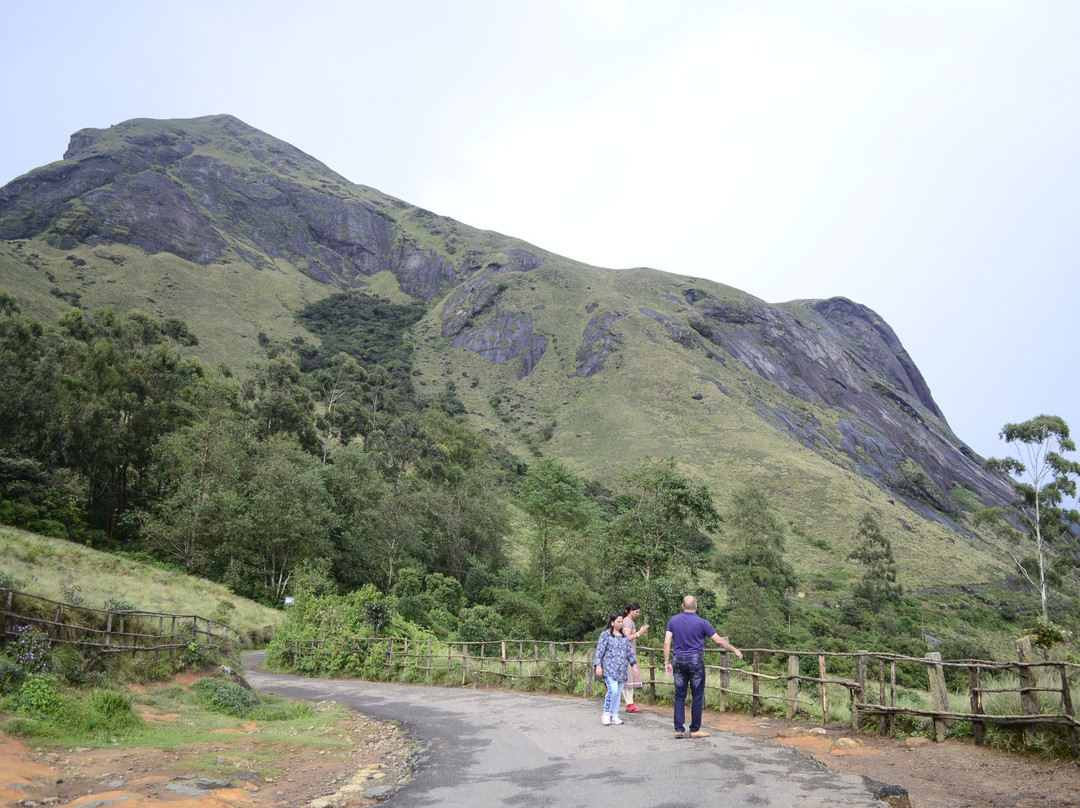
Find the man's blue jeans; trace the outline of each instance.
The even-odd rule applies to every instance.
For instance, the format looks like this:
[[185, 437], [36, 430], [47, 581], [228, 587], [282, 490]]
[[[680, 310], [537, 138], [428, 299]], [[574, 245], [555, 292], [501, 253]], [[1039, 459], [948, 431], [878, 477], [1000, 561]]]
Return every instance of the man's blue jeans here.
[[674, 705], [674, 727], [676, 732], [685, 732], [685, 702], [688, 685], [692, 696], [690, 732], [694, 732], [700, 729], [704, 703], [705, 667], [703, 655], [694, 655], [684, 656], [676, 655], [673, 660], [673, 671], [675, 692]]
[[620, 704], [620, 698], [622, 689], [625, 683], [616, 680], [611, 677], [605, 677], [605, 681], [607, 688], [604, 705], [604, 712], [614, 715], [618, 713]]

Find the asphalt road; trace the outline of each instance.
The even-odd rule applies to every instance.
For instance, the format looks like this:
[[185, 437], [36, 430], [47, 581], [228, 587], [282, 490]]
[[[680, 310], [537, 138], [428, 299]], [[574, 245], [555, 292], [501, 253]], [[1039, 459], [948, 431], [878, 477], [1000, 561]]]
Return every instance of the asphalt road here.
[[[394, 721], [421, 747], [415, 779], [385, 801], [390, 806], [514, 806], [522, 808], [577, 806], [621, 808], [683, 806], [773, 806], [780, 808], [883, 808], [872, 792], [872, 784], [859, 777], [829, 772], [808, 756], [789, 747], [717, 732], [707, 739], [675, 739], [670, 713], [649, 711], [624, 717], [623, 726], [601, 725], [602, 701], [508, 692], [321, 679], [272, 674], [257, 669], [263, 655], [252, 653], [244, 656], [246, 679], [258, 690], [292, 698], [335, 701], [376, 719]], [[703, 729], [709, 729], [707, 712]]]

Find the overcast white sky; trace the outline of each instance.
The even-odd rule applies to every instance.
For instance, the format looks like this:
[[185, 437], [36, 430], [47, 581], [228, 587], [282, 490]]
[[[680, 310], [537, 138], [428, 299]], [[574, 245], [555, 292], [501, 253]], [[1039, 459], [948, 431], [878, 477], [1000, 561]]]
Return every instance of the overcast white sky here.
[[72, 132], [140, 117], [182, 118], [227, 112], [304, 150], [349, 179], [477, 227], [498, 231], [605, 268], [645, 266], [725, 282], [768, 301], [845, 296], [876, 310], [898, 333], [958, 436], [984, 456], [1007, 453], [997, 434], [1003, 425], [1045, 413], [1062, 415], [1080, 437], [1075, 329], [1080, 255], [1080, 3], [1070, 0], [851, 0], [668, 2], [625, 0], [419, 0], [154, 2], [5, 0], [0, 7], [3, 115], [0, 121], [0, 184], [62, 156]]

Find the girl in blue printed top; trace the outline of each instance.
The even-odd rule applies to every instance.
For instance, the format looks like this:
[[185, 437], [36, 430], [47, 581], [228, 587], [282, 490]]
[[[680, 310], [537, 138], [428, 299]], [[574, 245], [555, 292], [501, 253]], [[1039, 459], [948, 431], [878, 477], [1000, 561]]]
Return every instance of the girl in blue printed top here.
[[622, 634], [623, 616], [620, 612], [609, 616], [607, 628], [600, 634], [594, 660], [596, 677], [604, 677], [607, 688], [602, 719], [604, 725], [618, 725], [624, 723], [618, 716], [621, 692], [628, 677], [629, 668], [632, 667], [635, 673], [638, 671], [636, 655], [628, 639]]

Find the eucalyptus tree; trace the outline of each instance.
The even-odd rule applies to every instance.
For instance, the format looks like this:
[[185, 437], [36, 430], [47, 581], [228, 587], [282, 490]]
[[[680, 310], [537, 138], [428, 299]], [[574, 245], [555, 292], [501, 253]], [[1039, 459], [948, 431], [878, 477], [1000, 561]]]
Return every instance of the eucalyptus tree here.
[[863, 573], [860, 580], [854, 587], [853, 594], [858, 598], [862, 598], [869, 602], [872, 610], [876, 612], [888, 603], [898, 603], [902, 594], [902, 588], [897, 582], [897, 568], [890, 541], [884, 532], [877, 516], [868, 510], [861, 518], [854, 538], [858, 544], [849, 556], [849, 560], [855, 560], [863, 564]]
[[315, 452], [319, 445], [315, 430], [315, 406], [311, 393], [304, 383], [304, 378], [294, 356], [287, 354], [281, 354], [265, 363], [257, 363], [252, 366], [253, 374], [242, 386], [242, 398], [248, 404], [256, 426], [256, 434], [261, 437], [283, 434], [291, 434], [297, 437], [304, 448]]
[[46, 448], [50, 441], [47, 435], [47, 424], [52, 413], [52, 394], [62, 370], [54, 360], [55, 350], [51, 350], [47, 342], [62, 340], [53, 329], [49, 334], [39, 321], [22, 313], [16, 300], [0, 291], [0, 392], [4, 405], [0, 410], [0, 446], [15, 456], [26, 456], [45, 463], [49, 460]]
[[258, 442], [246, 462], [243, 509], [235, 517], [233, 534], [227, 546], [218, 549], [219, 559], [227, 568], [225, 579], [239, 593], [272, 605], [280, 605], [289, 586], [292, 575], [305, 560], [312, 557], [330, 557], [333, 552], [332, 537], [338, 521], [326, 487], [321, 460], [304, 451], [292, 435], [275, 435]]
[[793, 587], [796, 582], [793, 568], [784, 560], [785, 530], [769, 498], [762, 489], [750, 486], [736, 492], [725, 518], [725, 533], [729, 541], [729, 551], [723, 555], [722, 569], [744, 568], [748, 576], [759, 586], [782, 594], [785, 589]]
[[786, 595], [797, 584], [794, 570], [784, 558], [785, 530], [772, 503], [762, 489], [751, 486], [735, 492], [730, 508], [725, 512], [725, 535], [728, 541], [728, 549], [720, 558], [718, 572], [728, 591], [728, 607], [732, 634], [745, 644], [760, 647], [772, 645], [778, 641], [789, 606]]
[[211, 374], [193, 393], [192, 423], [166, 436], [157, 446], [151, 474], [158, 495], [140, 515], [143, 541], [157, 557], [182, 565], [188, 573], [208, 575], [216, 551], [231, 544], [236, 519], [244, 507], [243, 485], [246, 459], [254, 450], [249, 421], [240, 409], [238, 385], [230, 379]]
[[620, 509], [607, 532], [607, 564], [623, 567], [632, 574], [630, 584], [641, 588], [640, 600], [646, 607], [647, 613], [657, 613], [671, 608], [669, 603], [659, 603], [656, 597], [661, 581], [669, 577], [678, 577], [692, 569], [699, 531], [718, 529], [721, 519], [708, 484], [697, 482], [678, 471], [674, 456], [658, 461], [646, 455], [634, 469], [623, 469], [621, 491], [617, 499]]
[[421, 498], [414, 480], [387, 478], [374, 455], [355, 443], [336, 449], [326, 470], [326, 484], [333, 508], [339, 519], [334, 535], [334, 578], [347, 590], [357, 589], [366, 584], [372, 584], [388, 592], [397, 581], [398, 572], [418, 554], [420, 547]]
[[428, 408], [419, 420], [425, 449], [412, 465], [413, 471], [424, 485], [423, 557], [430, 571], [443, 573], [463, 581], [471, 567], [477, 564], [496, 567], [503, 565], [502, 537], [506, 534], [509, 519], [507, 507], [494, 458], [484, 440], [461, 419], [451, 417], [438, 408]]
[[[198, 385], [205, 372], [198, 360], [182, 357], [173, 340], [154, 319], [136, 310], [123, 317], [108, 309], [90, 317], [75, 308], [60, 318], [56, 327], [41, 334], [39, 366], [27, 376], [23, 394], [36, 390], [39, 430], [32, 430], [35, 445], [31, 450], [53, 469], [66, 467], [86, 479], [84, 506], [99, 527], [113, 537], [130, 505], [138, 505], [147, 494], [145, 483], [156, 443], [166, 435], [188, 422], [191, 387]], [[185, 331], [174, 325], [169, 332], [177, 335]]]
[[1025, 422], [1005, 425], [999, 435], [1014, 451], [1013, 457], [987, 459], [985, 467], [1009, 477], [1016, 495], [1013, 514], [1021, 527], [1019, 532], [999, 522], [1004, 513], [994, 508], [981, 515], [981, 523], [993, 525], [1027, 545], [1034, 554], [1034, 564], [1026, 564], [1026, 559], [1014, 554], [1013, 560], [1021, 573], [1039, 592], [1043, 621], [1050, 622], [1048, 609], [1050, 574], [1055, 566], [1074, 563], [1078, 549], [1075, 530], [1080, 527], [1080, 511], [1066, 506], [1066, 501], [1074, 501], [1077, 493], [1076, 481], [1080, 474], [1080, 463], [1065, 457], [1064, 453], [1077, 451], [1066, 422], [1058, 416], [1042, 415]]
[[530, 468], [518, 486], [516, 501], [529, 518], [528, 544], [541, 590], [547, 589], [551, 578], [561, 571], [574, 556], [580, 553], [586, 537], [599, 522], [599, 512], [586, 495], [584, 481], [559, 461], [551, 458], [544, 458]]
[[354, 358], [343, 352], [338, 352], [328, 366], [315, 369], [308, 375], [309, 383], [317, 394], [320, 406], [319, 415], [316, 419], [316, 431], [322, 450], [322, 458], [324, 465], [329, 462], [329, 455], [334, 446], [340, 445], [365, 432], [372, 419], [364, 405], [364, 393], [363, 386], [367, 379], [367, 373]]

